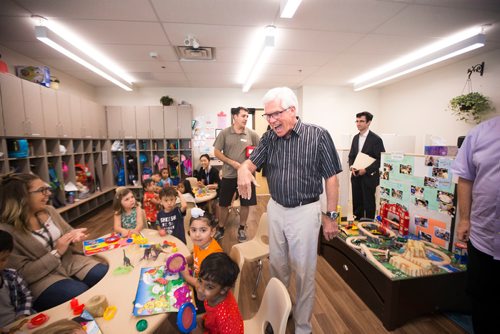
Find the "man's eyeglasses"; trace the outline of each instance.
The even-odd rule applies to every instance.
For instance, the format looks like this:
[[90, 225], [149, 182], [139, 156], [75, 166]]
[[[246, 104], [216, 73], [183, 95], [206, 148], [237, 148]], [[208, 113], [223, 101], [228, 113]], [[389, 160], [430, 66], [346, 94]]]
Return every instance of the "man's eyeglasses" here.
[[282, 110], [267, 114], [266, 113], [261, 116], [266, 119], [268, 121], [272, 119], [277, 119], [281, 117], [282, 113], [286, 111], [292, 107], [288, 107], [288, 108]]
[[51, 187], [41, 187], [37, 189], [32, 191], [29, 191], [29, 193], [42, 193], [44, 195], [50, 194], [50, 193], [52, 189]]

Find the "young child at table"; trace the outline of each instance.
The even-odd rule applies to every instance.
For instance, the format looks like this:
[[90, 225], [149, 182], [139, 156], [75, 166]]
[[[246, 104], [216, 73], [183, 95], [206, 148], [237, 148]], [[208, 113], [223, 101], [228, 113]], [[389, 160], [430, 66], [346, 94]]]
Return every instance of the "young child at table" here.
[[124, 237], [130, 236], [133, 234], [139, 234], [144, 225], [144, 212], [135, 198], [133, 193], [129, 188], [123, 187], [118, 187], [113, 201], [114, 221], [114, 232], [119, 233]]
[[[168, 234], [175, 236], [185, 244], [186, 243], [183, 213], [185, 212], [187, 205], [181, 193], [171, 186], [168, 186], [160, 191], [160, 197], [162, 209], [157, 213], [156, 224], [157, 228], [161, 236]], [[177, 197], [180, 201], [180, 207], [176, 206]]]
[[0, 328], [4, 327], [20, 318], [28, 316], [34, 313], [32, 309], [32, 296], [27, 284], [15, 270], [5, 268], [8, 259], [13, 249], [13, 237], [7, 232], [0, 230]]
[[143, 208], [145, 212], [146, 216], [146, 221], [148, 226], [152, 226], [156, 221], [158, 211], [158, 207], [161, 203], [159, 195], [156, 191], [156, 185], [154, 181], [150, 178], [143, 181], [144, 196], [143, 194]]
[[[216, 240], [213, 238], [215, 234], [217, 225], [210, 214], [199, 208], [193, 208], [191, 211], [191, 215], [189, 235], [193, 244], [193, 255], [186, 258], [188, 264], [193, 266], [193, 275], [191, 275], [188, 268], [180, 273], [187, 282], [195, 288], [198, 284], [198, 280], [200, 271], [200, 267], [206, 257], [213, 253], [223, 252], [223, 250]], [[200, 314], [204, 312], [203, 304], [197, 298], [197, 307]]]
[[168, 186], [172, 186], [173, 184], [173, 183], [170, 177], [169, 169], [167, 168], [162, 168], [160, 172], [161, 179], [160, 180], [158, 185], [163, 188], [167, 187]]
[[195, 203], [195, 197], [191, 184], [188, 180], [184, 179], [178, 184], [177, 188], [187, 202], [190, 202]]
[[232, 294], [231, 289], [237, 279], [239, 272], [239, 267], [226, 253], [220, 252], [218, 253], [213, 253], [206, 257], [201, 266], [199, 276], [199, 283], [196, 288], [198, 298], [204, 302], [206, 313], [199, 318], [199, 329], [206, 333], [237, 334], [242, 334], [244, 330], [243, 320], [237, 302]]

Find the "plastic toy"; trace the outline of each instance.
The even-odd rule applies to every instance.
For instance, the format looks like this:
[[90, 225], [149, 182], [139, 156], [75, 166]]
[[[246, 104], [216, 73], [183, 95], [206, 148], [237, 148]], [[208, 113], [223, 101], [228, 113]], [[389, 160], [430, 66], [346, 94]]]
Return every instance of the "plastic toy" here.
[[177, 324], [178, 328], [181, 333], [189, 333], [196, 328], [196, 309], [192, 303], [184, 303], [180, 308], [177, 317]]
[[131, 263], [130, 259], [126, 256], [125, 250], [123, 250], [123, 266], [127, 267], [131, 267], [134, 268], [134, 267]]
[[78, 299], [74, 298], [70, 300], [70, 306], [73, 311], [73, 315], [80, 315], [83, 311], [85, 307], [85, 304], [79, 304]]
[[117, 307], [115, 306], [108, 306], [105, 310], [103, 316], [103, 317], [105, 320], [109, 320], [113, 319], [117, 311]]
[[46, 314], [42, 313], [40, 313], [29, 320], [28, 325], [27, 324], [28, 329], [33, 329], [42, 325], [49, 320], [49, 318]]
[[178, 253], [177, 253], [170, 255], [166, 262], [166, 268], [169, 273], [177, 273], [184, 270], [186, 266], [186, 260], [185, 258], [182, 254]]
[[132, 238], [134, 243], [139, 245], [143, 245], [148, 243], [148, 239], [143, 236], [139, 234], [132, 234]]
[[147, 321], [143, 319], [139, 320], [136, 324], [136, 329], [140, 332], [141, 332], [147, 329], [148, 325]]

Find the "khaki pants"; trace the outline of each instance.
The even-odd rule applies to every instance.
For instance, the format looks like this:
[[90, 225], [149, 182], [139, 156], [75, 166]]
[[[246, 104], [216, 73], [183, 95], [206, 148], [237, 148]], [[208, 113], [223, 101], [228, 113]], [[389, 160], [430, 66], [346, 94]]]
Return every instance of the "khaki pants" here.
[[269, 226], [270, 270], [271, 276], [279, 278], [288, 288], [291, 272], [295, 272], [296, 286], [296, 298], [293, 313], [295, 324], [295, 333], [312, 333], [311, 318], [314, 303], [315, 285], [315, 277], [317, 261], [317, 253], [318, 237], [321, 224], [321, 210], [319, 201], [310, 204], [292, 208], [285, 208], [270, 198], [267, 208]]

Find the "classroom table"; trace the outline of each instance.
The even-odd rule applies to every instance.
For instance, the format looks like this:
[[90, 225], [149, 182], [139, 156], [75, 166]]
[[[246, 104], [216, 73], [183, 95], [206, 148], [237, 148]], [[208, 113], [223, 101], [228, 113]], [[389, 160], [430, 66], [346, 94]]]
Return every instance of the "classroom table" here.
[[[141, 333], [152, 333], [161, 326], [162, 323], [167, 320], [169, 313], [165, 313], [143, 317], [136, 317], [132, 315], [133, 306], [133, 302], [135, 298], [140, 274], [141, 267], [150, 267], [164, 264], [170, 254], [165, 253], [161, 253], [156, 261], [150, 260], [145, 260], [139, 261], [144, 253], [144, 248], [140, 248], [139, 245], [132, 244], [128, 246], [104, 252], [94, 255], [99, 257], [109, 264], [110, 268], [102, 280], [93, 287], [77, 297], [79, 303], [86, 303], [92, 296], [99, 295], [105, 295], [109, 304], [117, 307], [117, 311], [115, 317], [109, 321], [100, 317], [95, 319], [103, 333], [132, 333], [137, 332], [136, 328], [136, 324], [139, 320], [144, 319], [148, 321], [148, 328]], [[149, 243], [160, 243], [165, 240], [175, 243], [177, 248], [177, 252], [186, 256], [190, 255], [188, 249], [184, 243], [178, 239], [170, 235], [161, 238], [156, 230], [146, 229], [141, 232]], [[42, 312], [49, 316], [49, 321], [39, 328], [61, 319], [74, 317], [69, 301]], [[134, 267], [130, 274], [114, 275], [113, 270], [117, 267], [123, 265], [123, 249]], [[26, 330], [26, 324], [21, 330]]]
[[206, 202], [216, 198], [217, 194], [216, 190], [209, 190], [201, 195], [197, 195], [196, 193], [197, 192], [193, 190], [195, 193], [195, 203], [198, 204]]

